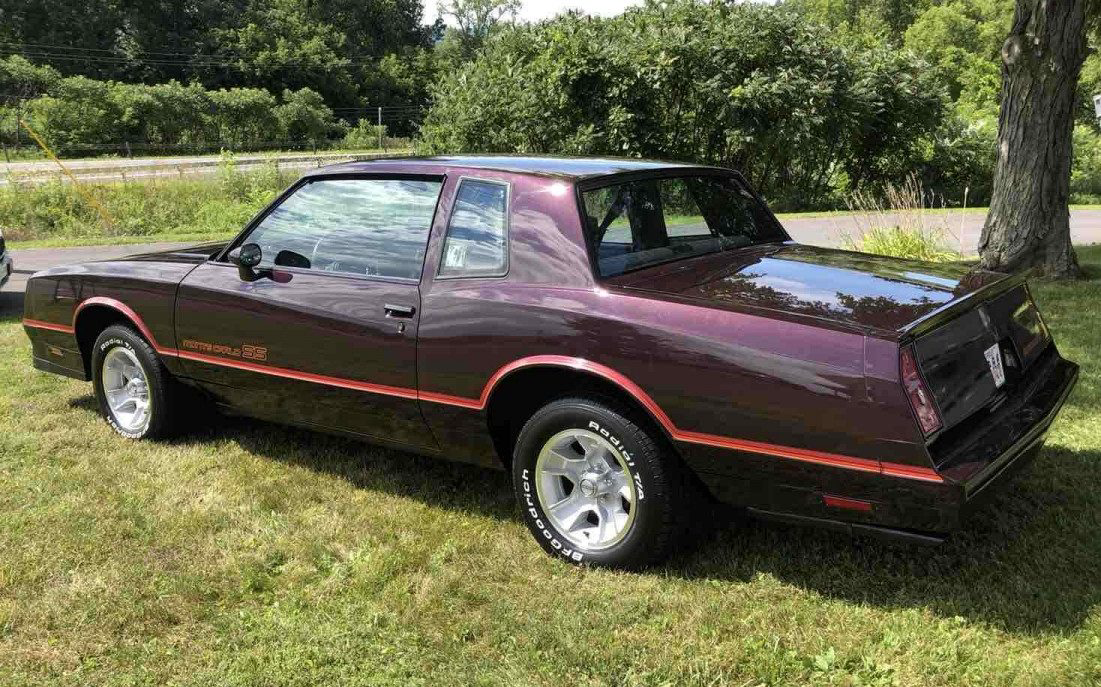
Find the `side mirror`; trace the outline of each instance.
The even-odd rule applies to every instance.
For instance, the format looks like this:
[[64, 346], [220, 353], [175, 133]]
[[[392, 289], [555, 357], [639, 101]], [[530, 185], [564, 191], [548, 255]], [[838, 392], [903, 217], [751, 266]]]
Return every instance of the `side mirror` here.
[[244, 281], [251, 282], [270, 275], [271, 270], [256, 270], [262, 259], [262, 251], [259, 245], [252, 243], [248, 243], [233, 249], [227, 256], [229, 260], [238, 266], [240, 278]]

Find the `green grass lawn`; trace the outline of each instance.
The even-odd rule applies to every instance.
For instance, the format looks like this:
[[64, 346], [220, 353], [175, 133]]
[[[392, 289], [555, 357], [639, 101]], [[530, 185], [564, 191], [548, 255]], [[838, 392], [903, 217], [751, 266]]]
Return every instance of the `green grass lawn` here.
[[168, 443], [131, 443], [117, 438], [99, 418], [88, 385], [37, 372], [29, 366], [29, 346], [16, 316], [0, 323], [0, 685], [333, 685], [337, 684], [546, 685], [1076, 685], [1101, 684], [1101, 317], [1101, 247], [1080, 250], [1093, 280], [1074, 284], [1038, 284], [1034, 290], [1065, 355], [1082, 364], [1082, 378], [1037, 462], [963, 531], [937, 550], [901, 548], [810, 530], [752, 523], [707, 526], [701, 543], [663, 568], [639, 574], [577, 569], [543, 555], [518, 518], [505, 475], [257, 422], [226, 420]]

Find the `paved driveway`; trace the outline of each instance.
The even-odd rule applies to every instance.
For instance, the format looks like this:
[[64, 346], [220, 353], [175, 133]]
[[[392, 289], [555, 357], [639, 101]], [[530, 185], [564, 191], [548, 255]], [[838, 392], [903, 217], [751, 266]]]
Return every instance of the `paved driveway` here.
[[[855, 215], [835, 215], [826, 217], [804, 218], [789, 218], [781, 221], [795, 240], [806, 244], [834, 246], [839, 245], [843, 235], [857, 232], [861, 227], [862, 221]], [[975, 254], [981, 232], [986, 216], [984, 212], [931, 214], [926, 218], [930, 226], [944, 227], [959, 240], [959, 249], [966, 254]], [[1077, 245], [1101, 243], [1101, 209], [1072, 209], [1071, 214], [1071, 230], [1073, 242]], [[885, 215], [881, 224], [888, 226], [894, 221], [890, 215]]]
[[99, 260], [105, 260], [145, 252], [168, 249], [188, 245], [195, 242], [183, 243], [173, 243], [164, 242], [158, 243], [96, 246], [18, 250], [12, 252], [15, 271], [9, 281], [0, 292], [0, 317], [21, 314], [23, 307], [23, 294], [28, 277], [34, 272], [54, 266]]

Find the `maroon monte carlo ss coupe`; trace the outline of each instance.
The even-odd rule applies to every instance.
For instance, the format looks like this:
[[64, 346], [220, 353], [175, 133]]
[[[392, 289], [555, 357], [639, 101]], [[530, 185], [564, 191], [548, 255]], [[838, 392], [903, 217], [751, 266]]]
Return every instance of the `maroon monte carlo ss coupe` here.
[[796, 244], [740, 175], [724, 169], [644, 161], [507, 157], [435, 157], [351, 163], [319, 169], [294, 184], [230, 242], [49, 270], [35, 275], [27, 286], [25, 316], [36, 368], [92, 382], [105, 417], [123, 437], [158, 437], [187, 412], [183, 401], [201, 395], [236, 413], [351, 435], [421, 453], [509, 469], [525, 521], [546, 551], [574, 561], [635, 567], [666, 555], [696, 502], [709, 496], [761, 516], [919, 542], [937, 542], [1037, 450], [1077, 378], [1077, 367], [1060, 356], [1022, 278], [958, 267], [918, 263]]

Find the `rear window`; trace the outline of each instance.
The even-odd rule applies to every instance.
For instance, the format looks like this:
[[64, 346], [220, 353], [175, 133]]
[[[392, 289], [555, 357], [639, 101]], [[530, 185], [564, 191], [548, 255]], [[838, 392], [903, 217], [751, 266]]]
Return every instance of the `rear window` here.
[[699, 175], [643, 179], [606, 186], [586, 191], [582, 194], [589, 242], [601, 277], [607, 277], [670, 261], [748, 245], [786, 240], [787, 236], [765, 207], [734, 177]]

